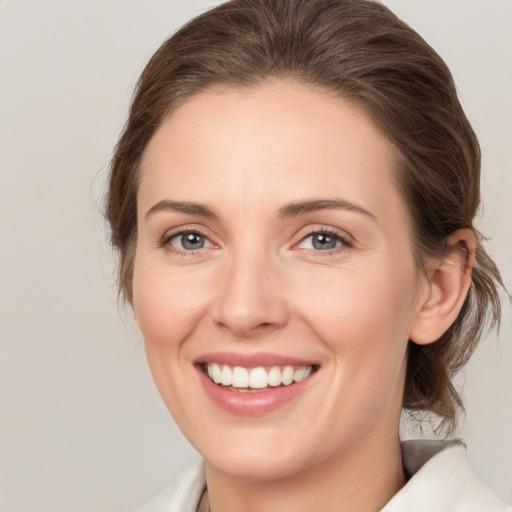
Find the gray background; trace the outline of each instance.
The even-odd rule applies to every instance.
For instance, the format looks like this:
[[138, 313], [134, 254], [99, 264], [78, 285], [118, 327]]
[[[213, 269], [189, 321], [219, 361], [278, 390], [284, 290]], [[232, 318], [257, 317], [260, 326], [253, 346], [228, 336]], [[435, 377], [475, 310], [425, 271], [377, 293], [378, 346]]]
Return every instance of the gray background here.
[[[199, 457], [184, 440], [161, 403], [146, 366], [141, 340], [127, 311], [118, 312], [111, 251], [106, 244], [105, 226], [99, 213], [109, 157], [126, 116], [130, 96], [140, 70], [165, 36], [193, 15], [218, 2], [205, 1], [83, 0], [0, 0], [0, 512], [115, 512], [151, 495]], [[485, 209], [481, 226], [492, 239], [489, 246], [503, 273], [508, 289], [512, 291], [512, 230], [510, 226], [512, 181], [512, 2], [505, 0], [390, 0], [385, 2], [422, 34], [439, 52], [453, 69], [462, 100], [482, 144], [484, 156], [483, 180]], [[505, 320], [500, 336], [490, 335], [459, 380], [464, 382], [468, 416], [461, 430], [474, 465], [481, 477], [507, 500], [512, 501], [512, 323], [509, 300], [505, 299]]]

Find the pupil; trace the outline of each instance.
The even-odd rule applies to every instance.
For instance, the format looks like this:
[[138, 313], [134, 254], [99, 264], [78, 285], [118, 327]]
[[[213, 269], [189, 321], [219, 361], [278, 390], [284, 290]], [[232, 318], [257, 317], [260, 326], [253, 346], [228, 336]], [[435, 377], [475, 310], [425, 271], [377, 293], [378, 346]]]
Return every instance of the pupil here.
[[204, 246], [204, 239], [202, 235], [195, 233], [189, 233], [182, 236], [182, 246], [186, 249], [190, 250], [199, 249]]
[[335, 248], [336, 244], [336, 239], [328, 235], [319, 233], [313, 239], [313, 245], [315, 249], [324, 250], [331, 249]]

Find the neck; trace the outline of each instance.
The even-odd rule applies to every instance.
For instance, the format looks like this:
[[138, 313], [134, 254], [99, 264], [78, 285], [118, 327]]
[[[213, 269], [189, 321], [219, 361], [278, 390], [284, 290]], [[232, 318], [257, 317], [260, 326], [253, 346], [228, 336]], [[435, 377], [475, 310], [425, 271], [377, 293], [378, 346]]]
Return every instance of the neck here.
[[220, 472], [206, 464], [206, 470], [211, 512], [298, 512], [315, 512], [319, 510], [379, 511], [405, 483], [399, 438], [396, 433], [392, 439], [379, 436], [372, 442], [357, 443], [342, 453], [333, 454], [330, 459], [315, 467], [275, 480], [242, 480]]

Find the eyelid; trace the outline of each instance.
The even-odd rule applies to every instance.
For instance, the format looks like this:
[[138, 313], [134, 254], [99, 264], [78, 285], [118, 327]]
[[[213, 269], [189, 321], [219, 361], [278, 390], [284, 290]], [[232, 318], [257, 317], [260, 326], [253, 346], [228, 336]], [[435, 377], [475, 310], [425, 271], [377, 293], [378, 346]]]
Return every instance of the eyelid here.
[[[323, 253], [327, 254], [353, 247], [354, 245], [354, 239], [346, 232], [332, 226], [318, 225], [317, 226], [309, 227], [304, 231], [302, 230], [298, 233], [292, 246], [292, 250], [300, 250], [309, 251], [316, 254]], [[340, 241], [342, 245], [341, 247], [337, 247], [329, 250], [322, 251], [314, 249], [299, 248], [298, 245], [309, 237], [316, 234], [325, 234], [333, 237]]]
[[[310, 252], [316, 255], [326, 254], [330, 254], [350, 248], [354, 246], [354, 239], [347, 232], [331, 226], [321, 225], [314, 225], [300, 230], [295, 236], [291, 248], [293, 250], [300, 250]], [[208, 234], [206, 229], [199, 225], [183, 225], [165, 231], [157, 243], [158, 247], [166, 249], [170, 252], [189, 255], [191, 255], [206, 249], [217, 248], [220, 246], [212, 240], [212, 236]], [[210, 246], [194, 250], [184, 250], [171, 246], [170, 242], [172, 239], [186, 233], [196, 233], [204, 237]], [[298, 245], [309, 237], [316, 234], [325, 234], [333, 237], [341, 242], [341, 246], [323, 251], [317, 249], [299, 248]]]
[[[179, 232], [172, 235], [167, 239], [167, 243], [174, 247], [171, 241], [180, 239], [187, 235], [195, 235], [202, 238], [205, 242], [204, 246], [197, 249], [196, 250], [202, 249], [207, 248], [213, 246], [212, 242], [203, 234], [196, 231], [185, 231], [183, 232]], [[194, 253], [195, 249], [186, 249], [186, 252]], [[175, 247], [176, 249], [181, 251], [182, 249]]]
[[[158, 247], [167, 249], [167, 251], [181, 254], [186, 253], [186, 255], [192, 255], [203, 249], [209, 249], [213, 247], [218, 247], [218, 246], [201, 226], [193, 225], [182, 225], [164, 232], [164, 233], [157, 243]], [[204, 237], [209, 242], [209, 246], [194, 250], [183, 250], [173, 246], [169, 243], [172, 239], [187, 233], [195, 233]]]

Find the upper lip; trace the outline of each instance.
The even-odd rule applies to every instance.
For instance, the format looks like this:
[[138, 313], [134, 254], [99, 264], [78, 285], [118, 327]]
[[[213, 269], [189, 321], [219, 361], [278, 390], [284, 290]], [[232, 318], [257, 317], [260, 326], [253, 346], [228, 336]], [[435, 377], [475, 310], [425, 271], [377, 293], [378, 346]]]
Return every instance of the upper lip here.
[[210, 352], [199, 357], [195, 360], [195, 364], [203, 364], [214, 363], [227, 365], [233, 367], [238, 366], [246, 368], [285, 366], [302, 366], [319, 365], [316, 362], [289, 356], [271, 353], [266, 353], [246, 354], [231, 352]]

